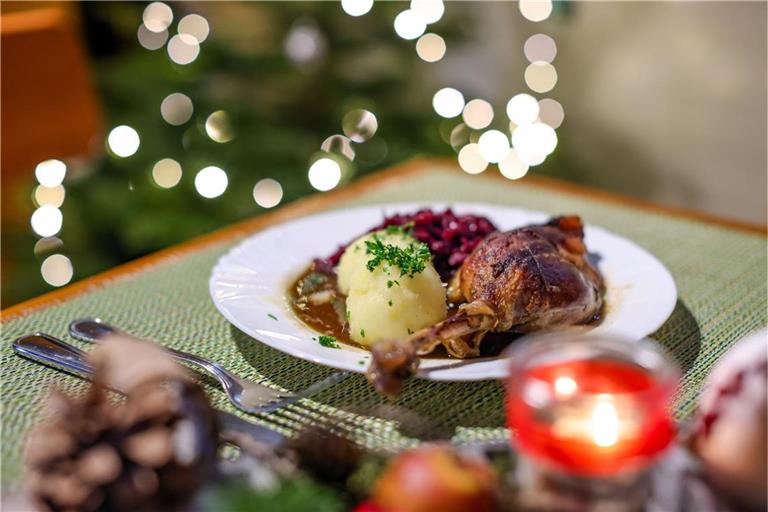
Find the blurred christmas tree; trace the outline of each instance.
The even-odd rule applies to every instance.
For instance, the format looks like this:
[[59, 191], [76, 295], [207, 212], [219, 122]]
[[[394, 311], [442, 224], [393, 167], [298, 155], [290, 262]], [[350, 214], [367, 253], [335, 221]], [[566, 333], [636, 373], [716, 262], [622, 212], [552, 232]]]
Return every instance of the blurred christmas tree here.
[[[74, 280], [266, 210], [264, 206], [283, 204], [315, 191], [306, 174], [328, 136], [342, 133], [342, 118], [351, 111], [362, 108], [374, 114], [379, 127], [374, 136], [362, 144], [352, 144], [356, 157], [350, 163], [341, 158], [341, 183], [419, 154], [452, 154], [445, 127], [431, 109], [432, 90], [419, 85], [429, 68], [414, 52], [414, 42], [397, 38], [391, 24], [403, 7], [395, 2], [377, 3], [365, 16], [351, 17], [336, 2], [202, 3], [168, 3], [173, 19], [166, 31], [153, 32], [141, 24], [146, 3], [83, 3], [82, 7], [86, 37], [109, 130], [122, 125], [129, 127], [113, 132], [105, 151], [85, 162], [68, 162], [62, 233], [40, 244], [31, 232], [4, 241], [11, 244], [15, 263], [13, 275], [3, 276], [3, 304], [7, 305], [51, 289], [40, 276], [40, 262], [54, 252], [67, 255], [73, 263]], [[461, 37], [460, 21], [447, 15], [439, 23], [440, 34], [449, 40]], [[195, 53], [196, 40], [177, 35], [180, 21], [193, 12], [185, 30], [198, 33], [200, 54]], [[195, 185], [197, 172], [211, 166], [224, 171], [212, 170]], [[254, 185], [267, 178], [278, 182], [265, 182], [254, 198]], [[155, 12], [162, 24], [166, 11]]]

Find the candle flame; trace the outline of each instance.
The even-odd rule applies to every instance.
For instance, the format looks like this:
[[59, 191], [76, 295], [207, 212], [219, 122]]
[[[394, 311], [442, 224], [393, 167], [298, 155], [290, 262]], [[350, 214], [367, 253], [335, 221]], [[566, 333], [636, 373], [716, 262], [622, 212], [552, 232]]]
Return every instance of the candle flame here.
[[566, 397], [570, 396], [574, 394], [578, 387], [576, 382], [573, 378], [565, 376], [561, 376], [556, 379], [554, 383], [554, 388], [557, 395], [561, 397]]
[[609, 447], [614, 445], [618, 441], [619, 433], [619, 421], [615, 405], [612, 401], [610, 395], [599, 395], [598, 401], [593, 410], [590, 420], [590, 429], [594, 443], [598, 446], [603, 447]]

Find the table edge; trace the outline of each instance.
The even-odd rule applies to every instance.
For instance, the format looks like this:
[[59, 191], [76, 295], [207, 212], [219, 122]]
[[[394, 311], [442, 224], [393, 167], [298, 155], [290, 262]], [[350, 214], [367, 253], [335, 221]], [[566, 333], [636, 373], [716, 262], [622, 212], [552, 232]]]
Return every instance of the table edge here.
[[[277, 210], [266, 212], [125, 263], [57, 289], [0, 310], [0, 323], [5, 323], [102, 287], [107, 284], [127, 278], [147, 268], [204, 248], [250, 234], [275, 222], [285, 221], [316, 212], [356, 195], [372, 187], [382, 186], [409, 177], [436, 170], [455, 173], [461, 172], [454, 159], [445, 158], [419, 157], [393, 167], [373, 173], [336, 190], [311, 195], [287, 204]], [[526, 184], [610, 203], [737, 230], [766, 236], [767, 227], [684, 208], [670, 206], [542, 176], [527, 176], [519, 181]], [[513, 184], [509, 180], [497, 173], [485, 173], [480, 176]]]

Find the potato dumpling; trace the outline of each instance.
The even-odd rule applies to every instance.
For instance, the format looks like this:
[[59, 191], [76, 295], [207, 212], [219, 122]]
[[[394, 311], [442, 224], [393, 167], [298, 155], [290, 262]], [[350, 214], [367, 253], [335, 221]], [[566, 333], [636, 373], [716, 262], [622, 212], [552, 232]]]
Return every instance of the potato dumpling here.
[[[346, 306], [351, 339], [359, 344], [369, 346], [378, 341], [404, 337], [422, 328], [435, 324], [446, 317], [446, 293], [439, 277], [430, 260], [425, 260], [423, 270], [412, 275], [402, 275], [399, 267], [383, 262], [370, 271], [366, 265], [373, 256], [366, 253], [364, 240], [372, 239], [373, 235], [368, 235], [351, 244], [343, 256], [338, 267], [339, 288], [347, 294]], [[380, 232], [376, 234], [382, 242], [404, 248], [419, 243], [407, 235], [393, 235]], [[361, 247], [355, 252], [355, 247], [359, 242]]]

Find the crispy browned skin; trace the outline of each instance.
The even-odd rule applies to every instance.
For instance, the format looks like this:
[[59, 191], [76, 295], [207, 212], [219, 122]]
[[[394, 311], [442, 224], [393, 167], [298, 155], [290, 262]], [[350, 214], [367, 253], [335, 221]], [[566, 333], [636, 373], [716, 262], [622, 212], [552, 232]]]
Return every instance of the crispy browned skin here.
[[464, 299], [469, 303], [481, 300], [492, 310], [499, 323], [492, 330], [499, 332], [528, 332], [542, 329], [586, 323], [594, 319], [601, 309], [603, 281], [596, 269], [589, 262], [583, 240], [582, 224], [578, 217], [559, 217], [542, 226], [523, 227], [509, 232], [492, 234], [476, 248], [459, 270], [459, 287]]
[[583, 227], [579, 216], [556, 217], [544, 225], [527, 226], [506, 232], [490, 234], [466, 260], [451, 283], [449, 295], [452, 301], [463, 302], [457, 314], [408, 338], [380, 344], [374, 348], [372, 362], [368, 372], [369, 380], [381, 391], [391, 395], [399, 392], [404, 378], [414, 373], [418, 367], [418, 356], [428, 354], [441, 342], [452, 356], [462, 358], [478, 356], [481, 339], [489, 332], [529, 332], [588, 323], [597, 317], [602, 307], [604, 286], [601, 275], [589, 262], [583, 240]]

